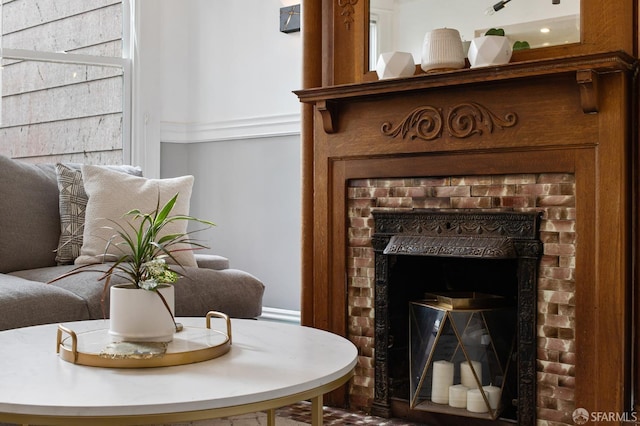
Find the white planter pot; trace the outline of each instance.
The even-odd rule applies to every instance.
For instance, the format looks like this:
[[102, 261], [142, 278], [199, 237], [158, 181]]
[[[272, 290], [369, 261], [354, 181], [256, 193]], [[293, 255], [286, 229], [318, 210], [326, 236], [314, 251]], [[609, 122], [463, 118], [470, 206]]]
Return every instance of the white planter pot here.
[[415, 71], [415, 67], [413, 55], [407, 52], [385, 52], [380, 55], [376, 67], [376, 72], [379, 79], [397, 78], [414, 76]]
[[472, 68], [501, 65], [509, 62], [512, 55], [512, 49], [511, 42], [507, 37], [503, 36], [490, 35], [477, 37], [472, 40], [469, 48], [468, 57], [471, 67]]
[[426, 33], [423, 44], [421, 66], [422, 70], [426, 72], [441, 70], [462, 69], [465, 65], [464, 54], [462, 41], [458, 30], [447, 28], [441, 29], [436, 29]]
[[[109, 331], [112, 341], [123, 342], [172, 342], [175, 329], [175, 324], [169, 312], [159, 296], [156, 292], [140, 289], [130, 285], [113, 285], [110, 290], [110, 326]], [[158, 290], [164, 297], [171, 310], [172, 315], [175, 311], [174, 287], [170, 285], [161, 285]]]

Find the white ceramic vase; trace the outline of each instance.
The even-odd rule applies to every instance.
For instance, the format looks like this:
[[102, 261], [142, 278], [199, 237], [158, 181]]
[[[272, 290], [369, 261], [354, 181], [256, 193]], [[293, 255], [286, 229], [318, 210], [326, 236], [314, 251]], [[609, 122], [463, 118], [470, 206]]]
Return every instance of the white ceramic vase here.
[[407, 52], [386, 52], [379, 55], [376, 67], [376, 72], [379, 79], [409, 77], [415, 74], [415, 65], [413, 55]]
[[464, 68], [465, 64], [465, 58], [461, 36], [457, 30], [448, 28], [436, 29], [426, 33], [423, 44], [421, 66], [422, 70], [426, 72], [432, 71], [458, 69]]
[[468, 57], [471, 68], [501, 65], [506, 64], [510, 61], [512, 54], [512, 48], [510, 40], [506, 36], [488, 35], [474, 38], [471, 42], [468, 53]]
[[130, 284], [113, 285], [110, 290], [110, 323], [109, 334], [113, 342], [172, 342], [175, 331], [175, 324], [171, 316], [175, 311], [174, 287], [170, 285], [161, 285], [158, 290], [164, 297], [171, 310], [171, 315], [159, 296], [156, 292], [137, 288]]

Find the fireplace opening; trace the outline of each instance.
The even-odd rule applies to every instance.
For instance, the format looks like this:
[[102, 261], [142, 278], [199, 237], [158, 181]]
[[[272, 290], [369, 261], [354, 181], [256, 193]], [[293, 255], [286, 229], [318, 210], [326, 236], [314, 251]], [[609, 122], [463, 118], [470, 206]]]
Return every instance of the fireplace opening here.
[[[409, 348], [409, 316], [410, 302], [424, 301], [428, 293], [447, 294], [475, 293], [504, 297], [504, 306], [517, 306], [517, 259], [484, 259], [446, 258], [427, 256], [394, 255], [390, 258], [389, 284], [390, 288], [389, 298], [389, 397], [407, 401], [410, 391], [410, 373], [406, 355], [411, 356]], [[510, 376], [512, 380], [506, 387], [515, 399], [515, 373]], [[515, 419], [515, 413], [512, 407], [505, 407], [502, 417]], [[517, 321], [516, 314], [512, 309], [511, 325]], [[516, 366], [509, 366], [509, 370], [513, 371]]]
[[525, 425], [535, 423], [536, 292], [537, 272], [542, 246], [538, 236], [539, 217], [538, 213], [445, 211], [414, 210], [406, 212], [374, 211], [374, 233], [372, 241], [375, 253], [375, 392], [373, 410], [378, 415], [399, 415], [420, 418], [420, 414], [409, 408], [410, 389], [410, 305], [425, 299], [427, 294], [444, 294], [477, 293], [502, 297], [506, 306], [512, 306], [510, 321], [504, 328], [517, 330], [512, 354], [503, 354], [508, 363], [504, 386], [505, 391], [500, 419]]

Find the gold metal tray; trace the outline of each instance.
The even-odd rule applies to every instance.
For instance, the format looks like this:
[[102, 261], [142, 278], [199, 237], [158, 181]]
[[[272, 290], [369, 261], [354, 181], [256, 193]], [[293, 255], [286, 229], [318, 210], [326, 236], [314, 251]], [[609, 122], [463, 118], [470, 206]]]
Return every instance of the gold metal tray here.
[[[58, 325], [56, 350], [62, 360], [73, 363], [88, 366], [118, 368], [143, 368], [182, 365], [213, 359], [227, 353], [230, 349], [232, 341], [230, 318], [225, 314], [219, 312], [211, 311], [206, 315], [206, 327], [185, 327], [174, 335], [173, 341], [168, 343], [143, 342], [137, 343], [113, 343], [108, 333], [108, 329], [99, 329], [77, 333], [62, 325]], [[226, 320], [226, 333], [211, 329], [211, 317], [218, 317]]]
[[438, 305], [449, 309], [477, 309], [501, 307], [506, 305], [506, 299], [500, 296], [476, 292], [445, 292], [441, 293], [425, 293], [425, 299], [437, 302]]

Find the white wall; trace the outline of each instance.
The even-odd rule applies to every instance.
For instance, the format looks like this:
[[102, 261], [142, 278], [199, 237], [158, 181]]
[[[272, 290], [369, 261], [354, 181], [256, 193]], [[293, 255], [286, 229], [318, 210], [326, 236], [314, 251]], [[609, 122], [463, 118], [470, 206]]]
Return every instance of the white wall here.
[[223, 141], [188, 145], [186, 167], [183, 156], [185, 145], [169, 143], [162, 143], [163, 169], [173, 169], [176, 164], [184, 169], [171, 175], [190, 173], [196, 176], [191, 208], [197, 216], [214, 221], [217, 226], [210, 232], [212, 252], [224, 255], [230, 259], [231, 267], [247, 271], [259, 277], [266, 285], [264, 303], [266, 307], [300, 311], [300, 217], [299, 142], [297, 135], [246, 140]]
[[192, 214], [214, 221], [218, 225], [211, 233], [211, 251], [230, 257], [232, 267], [245, 270], [260, 278], [266, 285], [264, 307], [296, 311], [300, 310], [300, 105], [292, 91], [301, 87], [301, 33], [285, 34], [279, 32], [279, 9], [287, 3], [279, 0], [235, 0], [228, 2], [204, 0], [138, 0], [148, 15], [155, 17], [161, 34], [155, 39], [148, 36], [139, 41], [147, 48], [157, 49], [159, 53], [153, 78], [160, 81], [155, 93], [147, 93], [151, 99], [159, 94], [160, 100], [156, 105], [147, 104], [142, 110], [159, 114], [159, 123], [147, 121], [147, 126], [159, 126], [159, 138], [162, 143], [160, 173], [164, 177], [193, 173], [196, 179], [192, 201]]

